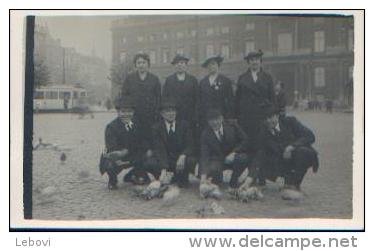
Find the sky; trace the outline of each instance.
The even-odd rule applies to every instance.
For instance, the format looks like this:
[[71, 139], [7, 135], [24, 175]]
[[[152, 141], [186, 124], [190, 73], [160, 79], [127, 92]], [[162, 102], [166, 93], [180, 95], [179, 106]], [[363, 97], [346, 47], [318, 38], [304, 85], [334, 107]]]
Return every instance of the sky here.
[[37, 17], [36, 20], [37, 24], [48, 25], [51, 36], [57, 39], [61, 39], [62, 46], [75, 48], [77, 52], [87, 55], [91, 55], [94, 48], [96, 56], [103, 58], [109, 66], [111, 62], [112, 39], [111, 32], [111, 22], [118, 18], [107, 16], [60, 16], [48, 17], [45, 16], [41, 17]]

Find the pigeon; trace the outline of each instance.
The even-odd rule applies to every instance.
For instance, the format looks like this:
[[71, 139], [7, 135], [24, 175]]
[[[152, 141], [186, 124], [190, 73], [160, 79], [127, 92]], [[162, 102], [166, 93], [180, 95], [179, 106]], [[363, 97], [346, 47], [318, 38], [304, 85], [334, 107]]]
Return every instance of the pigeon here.
[[180, 193], [179, 188], [176, 186], [169, 186], [166, 191], [163, 195], [162, 202], [163, 200], [163, 205], [169, 206], [173, 204], [174, 204]]
[[224, 208], [217, 203], [216, 202], [212, 202], [210, 206], [212, 210], [215, 215], [221, 215], [225, 213], [225, 212]]
[[219, 189], [219, 187], [215, 184], [211, 183], [211, 182], [209, 179], [208, 181], [200, 184], [200, 189], [199, 187], [201, 199], [202, 198], [209, 198], [221, 199], [222, 195], [222, 194]]
[[63, 152], [60, 156], [61, 165], [62, 164], [64, 164], [66, 160], [66, 158], [67, 158], [65, 153]]
[[157, 180], [154, 180], [146, 187], [142, 194], [145, 199], [149, 200], [154, 198], [158, 196], [160, 192], [161, 186], [161, 182]]
[[285, 188], [282, 192], [282, 199], [287, 200], [299, 201], [300, 200], [304, 198], [304, 196], [302, 192], [298, 191], [299, 190]]

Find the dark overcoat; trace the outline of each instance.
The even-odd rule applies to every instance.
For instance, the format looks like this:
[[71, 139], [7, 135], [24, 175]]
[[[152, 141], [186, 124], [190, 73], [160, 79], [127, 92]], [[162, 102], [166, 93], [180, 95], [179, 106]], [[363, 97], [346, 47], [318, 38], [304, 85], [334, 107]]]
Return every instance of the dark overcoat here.
[[186, 73], [184, 81], [179, 81], [177, 77], [176, 72], [166, 78], [162, 93], [162, 98], [168, 99], [172, 99], [176, 102], [177, 108], [177, 121], [182, 119], [188, 122], [192, 125], [196, 124], [198, 120], [197, 112], [198, 96], [198, 83], [197, 79], [193, 76]]
[[311, 156], [316, 159], [304, 159], [305, 163], [311, 163], [318, 168], [317, 152], [312, 147], [312, 145], [315, 141], [315, 135], [310, 129], [303, 125], [294, 117], [287, 116], [285, 117], [280, 117], [279, 124], [280, 132], [275, 134], [272, 133], [266, 126], [262, 126], [260, 133], [260, 137], [261, 141], [259, 146], [258, 159], [261, 172], [269, 179], [274, 179], [282, 174], [283, 154], [286, 147], [290, 145], [294, 146], [296, 151], [300, 148], [306, 148], [313, 152]]
[[194, 143], [189, 123], [185, 121], [181, 120], [177, 120], [175, 124], [175, 131], [172, 137], [168, 135], [166, 126], [164, 121], [161, 120], [154, 125], [152, 129], [153, 141], [153, 147], [155, 156], [158, 160], [161, 169], [174, 167], [178, 158], [181, 154], [185, 154], [187, 157], [191, 157], [193, 153], [193, 147]]
[[[107, 153], [120, 150], [127, 149], [129, 154], [122, 160], [124, 161], [129, 161], [133, 163], [139, 163], [144, 159], [146, 151], [152, 147], [149, 141], [144, 135], [137, 123], [134, 122], [132, 129], [128, 131], [124, 125], [119, 118], [116, 118], [106, 126], [105, 133], [105, 144]], [[103, 173], [104, 170], [99, 170]]]
[[223, 124], [223, 137], [222, 142], [218, 140], [212, 128], [208, 126], [202, 133], [200, 141], [201, 142], [200, 153], [200, 157], [201, 173], [206, 173], [206, 171], [209, 167], [209, 161], [219, 161], [223, 162], [226, 156], [231, 152], [240, 153], [246, 152], [247, 144], [248, 144], [246, 135], [244, 132], [236, 122], [226, 121]]
[[238, 120], [239, 124], [247, 134], [249, 139], [253, 142], [253, 146], [255, 149], [258, 142], [258, 138], [257, 136], [259, 132], [261, 122], [263, 118], [263, 110], [262, 105], [266, 102], [274, 104], [274, 90], [272, 77], [267, 73], [261, 70], [258, 74], [258, 78], [256, 82], [254, 81], [250, 70], [249, 70], [243, 74], [239, 77], [237, 85], [236, 98], [236, 116]]
[[211, 86], [209, 80], [209, 76], [204, 77], [200, 82], [199, 89], [199, 119], [200, 125], [203, 130], [207, 125], [207, 118], [206, 116], [209, 109], [219, 109], [222, 113], [225, 119], [230, 119], [234, 117], [234, 97], [233, 92], [232, 81], [223, 75], [219, 73], [217, 80], [218, 87]]

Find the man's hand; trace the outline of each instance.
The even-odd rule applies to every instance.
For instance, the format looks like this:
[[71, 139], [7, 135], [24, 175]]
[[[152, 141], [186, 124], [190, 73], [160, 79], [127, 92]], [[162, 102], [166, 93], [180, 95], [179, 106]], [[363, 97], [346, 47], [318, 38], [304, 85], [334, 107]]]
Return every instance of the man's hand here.
[[290, 145], [286, 147], [283, 153], [283, 158], [286, 159], [290, 159], [292, 155], [292, 153], [295, 148], [294, 146]]
[[183, 155], [180, 155], [176, 163], [176, 171], [182, 171], [184, 169], [185, 165], [186, 155], [182, 154]]
[[148, 151], [147, 149], [146, 156], [147, 157], [149, 158], [153, 156], [153, 153], [151, 149], [149, 149]]
[[227, 164], [230, 164], [234, 161], [236, 154], [237, 153], [233, 152], [228, 155], [226, 157], [224, 162]]

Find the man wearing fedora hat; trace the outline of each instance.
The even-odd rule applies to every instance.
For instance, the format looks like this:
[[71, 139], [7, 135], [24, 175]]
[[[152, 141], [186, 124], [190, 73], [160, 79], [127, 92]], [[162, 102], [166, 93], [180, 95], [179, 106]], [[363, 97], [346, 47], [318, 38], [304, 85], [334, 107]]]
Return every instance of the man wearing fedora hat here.
[[213, 109], [218, 109], [222, 114], [225, 119], [232, 119], [234, 116], [234, 97], [233, 92], [232, 81], [228, 78], [219, 72], [220, 66], [223, 61], [223, 57], [219, 55], [207, 58], [202, 65], [202, 67], [208, 69], [208, 75], [203, 78], [200, 82], [199, 89], [199, 122], [202, 131], [207, 125], [207, 114], [208, 110]]
[[177, 121], [181, 117], [190, 124], [193, 136], [196, 137], [197, 135], [197, 128], [198, 118], [197, 114], [198, 94], [198, 83], [197, 79], [186, 71], [189, 58], [184, 55], [178, 54], [174, 58], [171, 63], [175, 68], [175, 73], [167, 77], [165, 83], [163, 87], [162, 95], [163, 99], [172, 99], [176, 102], [177, 108]]
[[278, 177], [284, 177], [285, 181], [285, 186], [282, 194], [283, 199], [297, 199], [303, 197], [300, 191], [300, 187], [304, 177], [310, 167], [316, 173], [319, 167], [318, 155], [316, 151], [312, 146], [315, 140], [315, 137], [312, 131], [300, 123], [295, 117], [287, 116], [279, 116], [279, 109], [271, 103], [265, 103], [262, 108], [263, 110], [263, 125], [260, 131], [261, 142], [259, 148], [257, 160], [259, 164], [259, 175], [266, 179], [274, 181]]
[[[249, 54], [243, 58], [247, 61], [249, 67], [246, 72], [239, 76], [237, 84], [236, 99], [236, 113], [239, 124], [247, 134], [252, 144], [254, 144], [258, 141], [256, 136], [258, 135], [259, 128], [263, 111], [261, 105], [265, 102], [273, 103], [275, 99], [274, 96], [274, 90], [272, 77], [262, 69], [262, 57], [263, 53], [260, 49], [259, 51], [247, 53]], [[252, 146], [256, 149], [256, 144]]]
[[162, 183], [168, 172], [173, 174], [172, 183], [176, 183], [178, 186], [183, 187], [187, 186], [189, 182], [188, 178], [189, 174], [194, 172], [194, 168], [196, 164], [196, 160], [193, 155], [193, 149], [194, 143], [189, 123], [180, 119], [177, 119], [178, 109], [175, 101], [171, 98], [167, 99], [166, 98], [162, 100], [161, 107], [161, 111], [160, 111], [162, 119], [153, 126], [152, 131], [153, 139], [154, 155], [158, 162], [161, 172], [160, 179]]
[[136, 121], [134, 117], [135, 106], [133, 100], [129, 98], [120, 98], [116, 100], [115, 104], [118, 116], [106, 126], [105, 133], [105, 140], [106, 152], [101, 156], [100, 167], [101, 174], [107, 173], [109, 177], [108, 188], [112, 190], [117, 188], [117, 176], [123, 169], [132, 167], [133, 169], [124, 177], [124, 181], [127, 181], [135, 183], [144, 183], [149, 181], [147, 173], [148, 172], [155, 176], [159, 175], [157, 172], [157, 167], [150, 161], [146, 155], [147, 150], [151, 150], [151, 144], [148, 138], [145, 137], [143, 132]]
[[229, 185], [233, 189], [239, 188], [238, 179], [248, 165], [250, 160], [248, 155], [246, 154], [247, 140], [247, 136], [235, 121], [225, 121], [222, 113], [219, 109], [210, 109], [207, 114], [208, 125], [202, 133], [201, 138], [200, 166], [201, 184], [208, 182], [218, 184], [223, 181], [223, 169], [230, 169], [233, 171]]
[[[161, 85], [158, 77], [155, 75], [149, 72], [150, 60], [149, 55], [143, 52], [139, 52], [134, 57], [135, 72], [129, 74], [125, 80], [122, 87], [121, 96], [125, 99], [129, 97], [134, 100], [135, 106], [135, 112], [134, 116], [144, 132], [146, 137], [151, 138], [151, 128], [158, 118], [158, 113], [161, 96]], [[148, 155], [151, 156], [152, 152], [148, 152]]]

